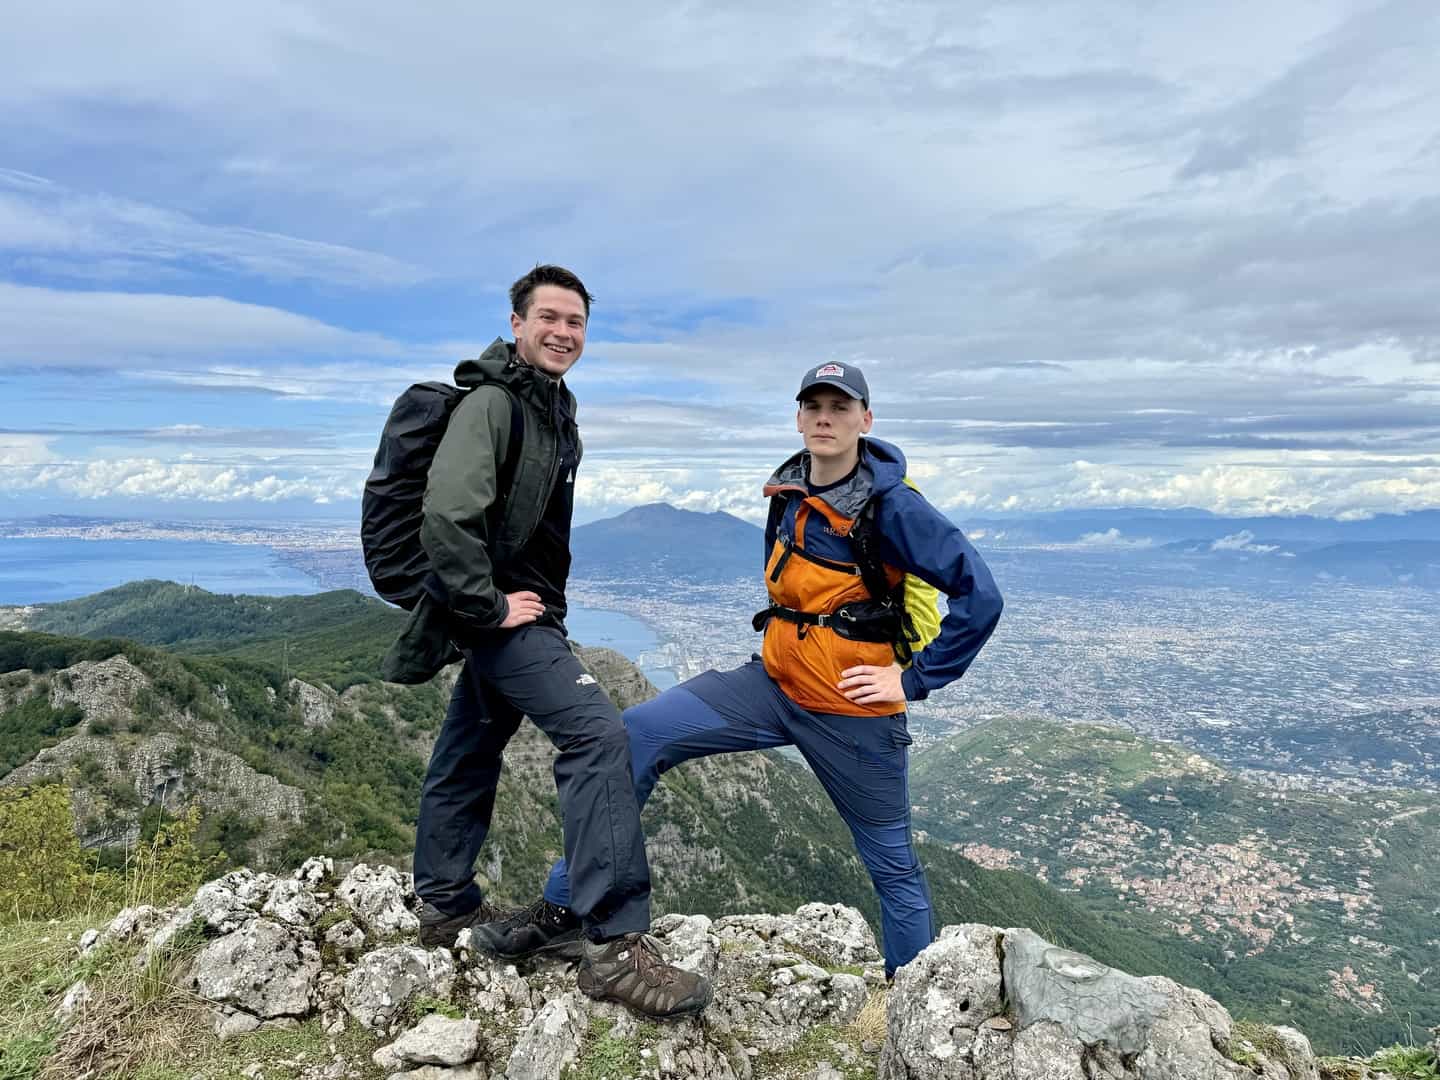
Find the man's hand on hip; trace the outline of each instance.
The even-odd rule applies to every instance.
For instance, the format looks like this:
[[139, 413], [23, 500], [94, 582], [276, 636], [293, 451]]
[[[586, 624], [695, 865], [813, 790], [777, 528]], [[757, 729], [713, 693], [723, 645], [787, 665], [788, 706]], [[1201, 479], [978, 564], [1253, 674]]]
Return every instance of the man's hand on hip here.
[[887, 666], [863, 665], [852, 667], [843, 671], [841, 680], [837, 685], [847, 699], [860, 705], [893, 704], [903, 707], [905, 700], [901, 677], [902, 669], [897, 662]]
[[544, 606], [537, 594], [531, 591], [521, 591], [506, 594], [508, 613], [500, 625], [501, 629], [508, 629], [534, 622], [544, 613]]

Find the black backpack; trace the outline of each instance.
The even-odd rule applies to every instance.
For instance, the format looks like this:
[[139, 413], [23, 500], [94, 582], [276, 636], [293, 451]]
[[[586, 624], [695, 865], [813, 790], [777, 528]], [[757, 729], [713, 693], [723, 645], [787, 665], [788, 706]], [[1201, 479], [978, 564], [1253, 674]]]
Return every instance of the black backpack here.
[[[373, 466], [363, 489], [361, 516], [361, 539], [365, 565], [375, 592], [382, 598], [407, 610], [413, 609], [423, 593], [439, 584], [431, 580], [431, 566], [420, 539], [422, 504], [430, 468], [453, 411], [469, 391], [437, 381], [413, 384], [397, 398], [383, 427]], [[511, 401], [511, 422], [506, 454], [497, 478], [497, 498], [491, 509], [492, 536], [509, 491], [519, 456], [523, 429], [523, 412], [513, 393], [502, 383], [493, 383], [505, 390]]]

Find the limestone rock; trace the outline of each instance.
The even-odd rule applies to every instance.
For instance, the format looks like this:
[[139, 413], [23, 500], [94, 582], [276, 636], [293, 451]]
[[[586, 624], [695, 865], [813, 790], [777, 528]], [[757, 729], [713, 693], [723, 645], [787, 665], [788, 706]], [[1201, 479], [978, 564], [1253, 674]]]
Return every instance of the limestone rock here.
[[1319, 1080], [1319, 1070], [1310, 1040], [1301, 1032], [1288, 1026], [1277, 1026], [1273, 1030], [1285, 1048], [1286, 1063], [1290, 1076], [1289, 1080]]
[[84, 980], [76, 982], [69, 987], [62, 1000], [55, 1010], [54, 1016], [63, 1024], [69, 1023], [78, 1013], [82, 1013], [90, 1001], [93, 995], [91, 988]]
[[317, 856], [306, 860], [292, 875], [295, 880], [302, 882], [313, 889], [332, 879], [334, 875], [334, 860], [329, 857]]
[[546, 1003], [521, 1033], [511, 1054], [505, 1072], [505, 1080], [559, 1080], [566, 1066], [576, 1062], [589, 1024], [583, 997], [577, 992], [572, 991]]
[[261, 1019], [241, 1010], [234, 1013], [220, 1018], [216, 1027], [216, 1036], [222, 1043], [257, 1030], [261, 1027]]
[[338, 693], [329, 686], [318, 686], [293, 678], [286, 685], [299, 707], [302, 724], [307, 728], [327, 728], [334, 720], [339, 699]]
[[[898, 972], [888, 1006], [888, 1030], [879, 1065], [878, 1080], [1203, 1080], [1253, 1080], [1254, 1073], [1226, 1057], [1218, 1048], [1230, 1046], [1231, 1022], [1226, 1010], [1204, 994], [1159, 977], [1137, 979], [1105, 967], [1088, 957], [1057, 948], [1029, 931], [969, 925], [945, 928], [939, 939]], [[1295, 1059], [1293, 1076], [1314, 1077], [1314, 1059], [1302, 1037], [1286, 1041]]]
[[323, 906], [308, 886], [301, 881], [292, 878], [278, 880], [271, 886], [261, 910], [261, 914], [296, 927], [303, 927], [312, 924], [323, 912]]
[[790, 916], [760, 915], [729, 916], [716, 921], [714, 928], [719, 939], [764, 944], [780, 944], [791, 947], [807, 957], [830, 966], [862, 965], [880, 959], [873, 932], [858, 911], [843, 905], [812, 903], [804, 905]]
[[887, 1033], [879, 1065], [879, 1076], [917, 1080], [970, 1080], [977, 1075], [970, 1061], [976, 1029], [1003, 1010], [1001, 968], [998, 947], [999, 931], [987, 926], [968, 924], [945, 928], [937, 940], [896, 973], [894, 987], [887, 1004]]
[[72, 704], [78, 706], [85, 714], [87, 726], [100, 721], [117, 727], [127, 722], [133, 713], [135, 698], [140, 691], [150, 685], [150, 679], [121, 654], [99, 661], [82, 661], [65, 669], [66, 679], [53, 682], [50, 694], [50, 703], [57, 708]]
[[[195, 990], [216, 1008], [216, 1031], [223, 1037], [294, 1024], [314, 1012], [332, 1038], [345, 1031], [347, 1014], [370, 1031], [394, 1038], [373, 1057], [384, 1075], [423, 1080], [560, 1080], [603, 1032], [607, 1047], [625, 1047], [628, 1074], [655, 1080], [757, 1080], [779, 1055], [807, 1046], [807, 1060], [785, 1072], [797, 1080], [832, 1080], [866, 1071], [878, 1052], [878, 1080], [1319, 1080], [1312, 1051], [1303, 1034], [1280, 1027], [1265, 1059], [1234, 1041], [1229, 1014], [1208, 996], [1161, 977], [1137, 979], [1045, 941], [1031, 932], [971, 924], [947, 927], [932, 945], [898, 972], [887, 1002], [885, 1035], [853, 1026], [878, 984], [874, 939], [858, 912], [834, 905], [810, 904], [789, 915], [663, 916], [651, 928], [669, 961], [714, 979], [717, 994], [701, 1018], [649, 1024], [615, 1003], [588, 1001], [575, 988], [573, 965], [560, 958], [537, 958], [517, 967], [465, 948], [458, 967], [450, 950], [376, 944], [373, 937], [413, 927], [409, 877], [387, 867], [356, 866], [330, 895], [334, 864], [317, 858], [287, 877], [237, 870], [201, 887], [185, 906], [171, 910], [131, 909], [81, 940], [90, 949], [107, 940], [147, 939], [147, 955], [196, 924], [211, 937], [190, 968]], [[410, 1025], [416, 999], [422, 995], [450, 1002], [466, 1019], [431, 1016]], [[307, 1080], [355, 1075], [355, 1063], [339, 1059], [303, 1070]], [[75, 986], [61, 1009], [82, 1009], [83, 989]], [[329, 926], [340, 903], [357, 913]], [[811, 1044], [817, 1028], [846, 1034]], [[1249, 1068], [1230, 1060], [1227, 1053], [1243, 1049]], [[836, 968], [864, 965], [863, 975]]]
[[417, 931], [419, 924], [417, 916], [407, 907], [406, 898], [413, 895], [411, 877], [388, 866], [372, 867], [363, 863], [355, 866], [337, 888], [336, 894], [360, 919], [370, 933], [383, 938]]
[[374, 950], [364, 956], [346, 978], [343, 993], [343, 1004], [346, 1011], [368, 1030], [388, 1034], [401, 1018], [407, 1005], [421, 993], [446, 999], [455, 985], [455, 968], [448, 951], [439, 949], [429, 952], [414, 946], [390, 946]]
[[430, 1065], [426, 1065], [406, 1071], [391, 1074], [388, 1080], [487, 1080], [487, 1073], [483, 1065], [477, 1063], [452, 1068]]
[[364, 934], [353, 922], [347, 919], [333, 925], [325, 931], [324, 940], [334, 951], [336, 956], [347, 959], [351, 959], [358, 954], [364, 943]]
[[321, 966], [320, 955], [311, 941], [294, 938], [286, 928], [266, 919], [256, 919], [208, 944], [197, 957], [192, 978], [197, 992], [207, 1000], [235, 1007], [262, 1019], [308, 1015], [313, 1003], [313, 987]]
[[1169, 1003], [1167, 997], [1133, 976], [1108, 968], [1085, 956], [1055, 947], [1028, 930], [1011, 930], [1004, 935], [1004, 979], [1008, 994], [1014, 1003], [1017, 1023], [1023, 1029], [1042, 1020], [1054, 1021], [1085, 1045], [1104, 1043], [1124, 1054], [1140, 1052], [1147, 1044], [1150, 1030]]
[[[1018, 1032], [1014, 1038], [1008, 1075], [1002, 1067], [1001, 1075], [1023, 1076], [1035, 1080], [1089, 1080], [1082, 1065], [1083, 1045], [1059, 1023], [1047, 1020], [1040, 1020]], [[989, 1080], [987, 1073], [978, 1073], [979, 1077]]]
[[152, 932], [165, 921], [166, 914], [165, 910], [148, 905], [124, 908], [111, 922], [102, 935], [103, 941], [113, 941], [124, 942]]
[[1220, 1053], [1217, 1047], [1229, 1046], [1231, 1030], [1230, 1016], [1220, 1005], [1206, 995], [1162, 977], [1149, 977], [1143, 981], [1169, 998], [1166, 1008], [1155, 1020], [1149, 1035], [1149, 1042], [1136, 1060], [1136, 1068], [1143, 1076], [1174, 1077], [1178, 1080], [1218, 1080], [1225, 1077], [1248, 1078], [1249, 1072]]
[[720, 940], [712, 931], [712, 919], [702, 915], [666, 914], [653, 925], [653, 935], [664, 943], [668, 962], [708, 978], [714, 976], [720, 955]]
[[402, 1034], [389, 1048], [399, 1062], [409, 1065], [435, 1065], [450, 1066], [466, 1064], [476, 1059], [481, 1049], [481, 1031], [478, 1021], [467, 1019], [454, 1019], [432, 1014], [426, 1016], [414, 1027]]

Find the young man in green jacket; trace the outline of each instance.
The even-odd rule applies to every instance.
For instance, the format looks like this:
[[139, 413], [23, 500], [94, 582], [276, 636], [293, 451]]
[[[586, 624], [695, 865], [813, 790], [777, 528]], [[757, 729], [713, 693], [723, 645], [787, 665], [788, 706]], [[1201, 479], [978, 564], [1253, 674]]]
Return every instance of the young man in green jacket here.
[[527, 715], [559, 750], [554, 766], [576, 925], [547, 943], [551, 949], [579, 957], [579, 988], [591, 997], [619, 1001], [649, 1016], [674, 1016], [701, 1011], [712, 994], [706, 979], [666, 964], [650, 937], [650, 882], [624, 724], [605, 691], [581, 666], [568, 647], [564, 623], [574, 482], [582, 451], [575, 418], [575, 400], [562, 379], [583, 353], [591, 298], [577, 276], [557, 266], [538, 266], [511, 287], [513, 345], [497, 339], [480, 358], [459, 364], [455, 382], [470, 391], [453, 412], [431, 466], [424, 499], [421, 540], [433, 571], [430, 588], [385, 664], [390, 671], [424, 668], [453, 643], [465, 659], [423, 786], [414, 859], [415, 890], [422, 900], [420, 938], [424, 947], [451, 946], [460, 931], [495, 918], [498, 914], [482, 897], [472, 870], [490, 824], [504, 747]]

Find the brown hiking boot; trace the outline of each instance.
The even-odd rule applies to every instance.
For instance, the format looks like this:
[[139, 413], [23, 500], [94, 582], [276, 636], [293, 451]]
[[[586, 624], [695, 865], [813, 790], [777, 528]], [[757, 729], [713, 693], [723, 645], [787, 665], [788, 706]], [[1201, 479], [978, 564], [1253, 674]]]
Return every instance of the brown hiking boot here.
[[481, 924], [505, 918], [508, 913], [492, 905], [487, 901], [483, 901], [476, 909], [464, 914], [451, 916], [441, 911], [428, 902], [423, 903], [418, 914], [419, 922], [418, 936], [421, 947], [428, 950], [439, 947], [453, 948], [457, 937], [462, 930]]
[[584, 940], [577, 980], [578, 988], [589, 998], [619, 1002], [646, 1016], [657, 1018], [671, 1018], [699, 1013], [710, 1002], [712, 994], [711, 982], [701, 976], [666, 963], [657, 942], [647, 934], [633, 933], [600, 943]]

